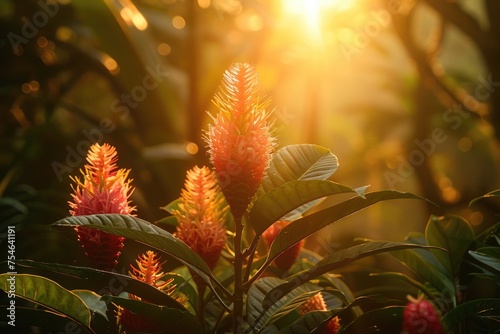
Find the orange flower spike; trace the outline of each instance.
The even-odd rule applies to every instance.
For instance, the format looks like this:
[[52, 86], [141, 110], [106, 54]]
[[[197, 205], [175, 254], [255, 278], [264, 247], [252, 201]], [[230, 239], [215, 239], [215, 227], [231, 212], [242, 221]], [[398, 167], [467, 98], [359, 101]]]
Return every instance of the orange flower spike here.
[[[318, 310], [319, 311], [323, 311], [328, 310], [322, 294], [318, 293], [311, 297], [299, 307], [299, 312], [302, 316], [309, 312]], [[326, 326], [322, 329], [321, 334], [337, 334], [340, 328], [340, 320], [337, 315], [331, 319]]]
[[223, 192], [235, 218], [241, 218], [260, 184], [270, 160], [270, 155], [275, 145], [275, 139], [271, 136], [269, 114], [265, 109], [269, 104], [269, 100], [265, 99], [261, 91], [257, 74], [252, 66], [248, 64], [237, 63], [231, 66], [224, 74], [222, 91], [214, 97], [214, 103], [219, 109], [219, 113], [213, 119], [213, 125], [210, 125], [205, 138], [209, 147], [208, 152]]
[[179, 222], [176, 233], [177, 237], [187, 244], [190, 248], [201, 256], [212, 270], [215, 265], [226, 242], [226, 231], [224, 227], [224, 218], [227, 211], [227, 206], [224, 207], [224, 198], [217, 183], [216, 175], [209, 168], [205, 167], [200, 168], [196, 166], [187, 172], [185, 186], [181, 193], [181, 197], [178, 209], [173, 212]]
[[160, 257], [153, 251], [147, 251], [146, 253], [138, 256], [138, 260], [136, 260], [137, 268], [130, 264], [132, 271], [129, 272], [129, 275], [134, 278], [141, 281], [153, 286], [161, 290], [166, 290], [165, 292], [169, 294], [175, 289], [175, 286], [171, 284], [174, 280], [172, 279], [160, 283], [159, 280], [165, 275], [162, 271], [162, 263], [160, 263]]
[[[131, 214], [135, 211], [135, 207], [130, 206], [129, 198], [134, 189], [130, 185], [131, 180], [128, 179], [129, 170], [118, 169], [116, 163], [118, 159], [116, 149], [108, 144], [93, 144], [90, 149], [86, 159], [88, 163], [81, 172], [84, 179], [71, 176], [73, 193], [72, 197], [73, 201], [68, 202], [70, 207], [70, 214], [74, 216], [107, 213]], [[115, 266], [123, 245], [124, 238], [105, 233], [101, 231], [80, 226], [75, 228], [80, 243], [86, 254], [98, 269], [111, 271]]]
[[[145, 254], [139, 255], [137, 261], [136, 259], [137, 268], [130, 264], [132, 271], [129, 271], [129, 276], [153, 286], [169, 295], [173, 294], [176, 286], [172, 284], [173, 278], [170, 279], [164, 282], [160, 282], [159, 279], [165, 275], [162, 271], [162, 263], [160, 263], [160, 257], [153, 251], [147, 251]], [[123, 332], [133, 332], [156, 333], [165, 329], [159, 324], [147, 316], [134, 313], [127, 309], [119, 306], [117, 320]], [[138, 300], [142, 300], [141, 298], [132, 294], [128, 294], [130, 299]], [[176, 298], [179, 302], [184, 303], [185, 299]]]

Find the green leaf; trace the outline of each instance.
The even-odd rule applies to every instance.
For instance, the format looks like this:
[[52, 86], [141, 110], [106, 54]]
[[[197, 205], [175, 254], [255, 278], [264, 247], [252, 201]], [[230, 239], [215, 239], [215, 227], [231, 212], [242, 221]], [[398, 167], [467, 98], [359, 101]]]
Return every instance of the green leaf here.
[[313, 311], [307, 313], [289, 325], [285, 327], [278, 332], [280, 334], [307, 334], [311, 333], [323, 323], [328, 321], [331, 319], [333, 312], [331, 311]]
[[260, 236], [268, 227], [288, 213], [302, 205], [322, 197], [343, 193], [356, 192], [363, 197], [364, 188], [356, 190], [340, 184], [325, 180], [299, 180], [297, 181], [292, 181], [277, 187], [269, 191], [257, 199], [250, 211], [249, 216], [249, 224], [254, 230], [257, 236]]
[[[321, 291], [320, 287], [310, 284], [305, 285], [296, 289], [291, 293], [278, 296], [273, 294], [269, 295], [269, 292], [284, 282], [283, 280], [273, 277], [264, 277], [252, 285], [248, 291], [247, 306], [248, 321], [252, 332], [259, 332], [267, 325], [272, 323], [279, 318], [285, 315], [299, 306], [312, 296]], [[264, 296], [271, 296], [265, 300]]]
[[414, 194], [388, 190], [385, 191], [367, 193], [364, 198], [360, 197], [356, 197], [315, 213], [308, 215], [293, 222], [284, 228], [277, 236], [271, 246], [266, 262], [263, 266], [268, 266], [275, 258], [301, 240], [321, 229], [341, 219], [365, 208], [381, 201], [396, 199], [423, 199]]
[[171, 255], [186, 265], [203, 279], [215, 291], [212, 281], [216, 282], [208, 266], [202, 258], [179, 239], [168, 232], [150, 223], [135, 217], [127, 215], [113, 214], [96, 214], [98, 215], [78, 216], [67, 217], [55, 223], [55, 225], [66, 226], [72, 226], [79, 225], [101, 230], [108, 233], [134, 240]]
[[458, 325], [465, 320], [470, 317], [475, 316], [487, 311], [495, 311], [494, 313], [498, 314], [500, 311], [500, 299], [496, 298], [486, 298], [484, 299], [478, 299], [465, 302], [456, 307], [448, 312], [442, 317], [441, 322], [445, 328], [446, 332], [451, 331]]
[[96, 313], [102, 316], [108, 320], [106, 313], [108, 309], [107, 304], [101, 300], [101, 296], [92, 291], [88, 290], [72, 290], [72, 292], [81, 298], [88, 308], [92, 313]]
[[91, 318], [89, 310], [80, 297], [59, 285], [59, 284], [44, 277], [25, 274], [0, 274], [0, 288], [9, 294], [14, 289], [15, 295], [44, 306], [56, 312], [64, 314], [89, 328]]
[[473, 251], [469, 251], [469, 254], [477, 260], [499, 272], [500, 272], [500, 247], [483, 247]]
[[500, 189], [498, 190], [492, 191], [480, 197], [474, 199], [469, 203], [469, 207], [471, 207], [478, 203], [477, 202], [487, 198], [493, 197], [497, 197], [500, 196]]
[[442, 248], [447, 250], [447, 253], [437, 249], [431, 249], [431, 251], [447, 271], [450, 277], [455, 277], [458, 273], [461, 262], [464, 255], [467, 251], [474, 240], [474, 233], [470, 225], [461, 217], [453, 215], [447, 215], [443, 217], [431, 216], [426, 228], [425, 232], [427, 243], [430, 245]]
[[[370, 311], [363, 314], [347, 325], [341, 327], [339, 334], [342, 333], [364, 333], [371, 329], [376, 332], [385, 333], [399, 333], [403, 321], [402, 316], [404, 308], [403, 306], [389, 306], [387, 307], [381, 308]], [[395, 327], [399, 330], [394, 331]]]
[[430, 283], [438, 292], [454, 299], [454, 285], [453, 281], [449, 276], [445, 274], [445, 271], [441, 264], [435, 257], [431, 251], [427, 250], [406, 249], [398, 251], [391, 252], [391, 254], [418, 276], [426, 282]]
[[179, 198], [162, 207], [159, 208], [171, 214], [172, 214], [176, 211], [179, 210], [179, 205], [181, 202], [181, 198]]
[[124, 269], [122, 274], [115, 272], [110, 272], [92, 268], [67, 265], [55, 263], [49, 263], [27, 260], [18, 260], [16, 264], [23, 267], [32, 269], [34, 268], [41, 269], [55, 273], [55, 279], [62, 279], [63, 275], [65, 279], [73, 279], [78, 283], [80, 287], [99, 289], [99, 294], [118, 294], [125, 291], [141, 297], [153, 303], [170, 307], [184, 309], [184, 307], [170, 296], [148, 284], [135, 279], [127, 275]]
[[410, 248], [426, 248], [427, 246], [397, 242], [374, 241], [340, 250], [326, 256], [320, 261], [308, 270], [304, 271], [290, 280], [272, 289], [265, 297], [263, 303], [269, 303], [273, 300], [277, 300], [294, 289], [300, 286], [306, 282], [328, 272], [351, 263], [365, 257], [384, 252]]
[[180, 224], [175, 216], [168, 216], [166, 217], [162, 218], [154, 222], [155, 225], [161, 227], [162, 229], [169, 230], [175, 230], [175, 228]]
[[135, 313], [151, 318], [160, 325], [164, 326], [164, 329], [168, 329], [168, 331], [173, 333], [194, 334], [198, 334], [203, 332], [200, 324], [197, 318], [192, 314], [190, 312], [156, 305], [139, 300], [134, 300], [126, 298], [106, 295], [101, 298], [106, 302], [111, 302], [127, 309]]
[[415, 287], [425, 294], [430, 300], [434, 299], [436, 297], [425, 285], [402, 273], [396, 272], [384, 272], [380, 273], [371, 273], [370, 276], [373, 277], [373, 276], [378, 277], [393, 278], [407, 283]]
[[257, 192], [257, 198], [273, 189], [291, 181], [302, 180], [324, 180], [328, 178], [335, 172], [338, 167], [338, 161], [336, 156], [331, 153], [328, 149], [317, 145], [307, 144], [302, 144], [298, 145], [292, 145], [286, 146], [277, 151], [271, 161], [268, 169]]
[[[66, 315], [43, 309], [36, 308], [38, 309], [24, 307], [16, 305], [15, 316], [15, 325], [32, 326], [45, 329], [55, 333], [77, 333], [82, 334], [86, 333], [91, 334], [97, 333], [91, 328], [75, 321]], [[11, 320], [6, 317], [7, 322]]]

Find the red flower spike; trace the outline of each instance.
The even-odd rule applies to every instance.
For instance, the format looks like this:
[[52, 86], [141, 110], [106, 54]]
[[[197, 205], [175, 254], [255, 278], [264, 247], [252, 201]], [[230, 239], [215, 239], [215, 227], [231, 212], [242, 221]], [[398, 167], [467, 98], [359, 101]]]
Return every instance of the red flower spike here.
[[210, 269], [213, 269], [226, 242], [226, 231], [223, 225], [225, 216], [228, 208], [224, 202], [224, 198], [218, 185], [215, 174], [209, 168], [205, 167], [200, 168], [196, 166], [187, 172], [185, 186], [181, 193], [181, 197], [178, 209], [173, 211], [174, 216], [178, 219], [179, 223], [175, 235], [203, 258], [208, 265]]
[[440, 314], [435, 308], [432, 303], [422, 297], [415, 299], [409, 296], [409, 300], [403, 312], [403, 332], [410, 334], [443, 334], [444, 332], [443, 328], [440, 322]]
[[[132, 214], [136, 207], [130, 206], [129, 198], [134, 189], [130, 185], [131, 180], [128, 179], [129, 170], [123, 169], [117, 169], [117, 153], [115, 148], [108, 144], [101, 145], [93, 144], [90, 149], [86, 159], [88, 163], [81, 172], [83, 179], [76, 177], [70, 177], [75, 184], [71, 185], [74, 192], [71, 196], [73, 201], [68, 202], [71, 209], [69, 213], [73, 216], [106, 213]], [[77, 226], [76, 230], [79, 242], [90, 260], [100, 269], [110, 271], [114, 269], [123, 246], [124, 238], [108, 234], [104, 232], [85, 227]]]
[[[306, 240], [301, 240], [280, 255], [274, 260], [274, 264], [281, 270], [286, 271], [295, 263]], [[264, 239], [269, 247], [277, 236], [285, 226], [286, 226], [291, 222], [285, 221], [277, 221], [267, 229], [262, 235]]]
[[210, 125], [205, 137], [208, 144], [208, 152], [224, 195], [233, 215], [237, 219], [242, 217], [261, 182], [270, 160], [270, 155], [275, 145], [275, 140], [271, 135], [270, 129], [269, 114], [265, 109], [269, 104], [269, 100], [265, 99], [261, 91], [257, 74], [254, 68], [248, 64], [237, 63], [233, 65], [225, 72], [221, 92], [215, 95], [213, 103], [219, 108], [218, 116], [213, 117], [213, 125]]
[[[321, 293], [317, 293], [317, 294], [311, 297], [304, 303], [300, 306], [299, 311], [300, 315], [304, 315], [309, 312], [314, 311], [322, 311], [327, 310], [326, 304], [323, 297]], [[321, 330], [322, 334], [337, 334], [340, 328], [340, 319], [336, 316], [330, 320], [326, 326]]]
[[[146, 253], [138, 256], [138, 260], [136, 260], [137, 268], [130, 264], [132, 271], [129, 272], [129, 276], [153, 286], [167, 294], [172, 295], [175, 289], [175, 285], [172, 284], [173, 278], [163, 282], [159, 280], [165, 275], [162, 271], [162, 264], [160, 263], [160, 259], [154, 251], [147, 251]], [[125, 308], [119, 307], [118, 312], [117, 321], [121, 328], [122, 332], [132, 332], [155, 333], [165, 329], [153, 320], [146, 316], [134, 313]], [[184, 296], [180, 295], [177, 299], [180, 303], [184, 304], [185, 300]], [[130, 299], [141, 300], [141, 298], [132, 294], [128, 294]]]

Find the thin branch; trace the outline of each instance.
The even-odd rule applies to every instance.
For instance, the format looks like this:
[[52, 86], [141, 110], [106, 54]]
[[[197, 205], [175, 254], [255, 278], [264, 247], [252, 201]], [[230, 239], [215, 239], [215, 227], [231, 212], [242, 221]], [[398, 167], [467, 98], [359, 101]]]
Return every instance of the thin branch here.
[[[409, 26], [412, 18], [411, 12], [408, 16], [402, 17], [397, 15], [393, 15], [396, 31], [402, 43], [413, 60], [414, 60], [418, 70], [425, 79], [425, 83], [430, 90], [434, 92], [436, 96], [445, 107], [452, 108], [460, 105], [464, 110], [481, 117], [486, 115], [488, 111], [487, 105], [478, 101], [463, 89], [459, 89], [455, 91], [444, 83], [442, 76], [438, 74], [430, 63], [428, 55], [418, 47], [410, 34], [405, 34], [403, 30], [397, 28], [400, 27]], [[473, 110], [466, 105], [465, 101], [469, 99], [475, 102], [479, 107]]]
[[497, 48], [496, 38], [488, 32], [482, 29], [476, 19], [463, 10], [457, 2], [452, 2], [445, 0], [423, 0], [426, 4], [438, 12], [443, 18], [446, 21], [453, 24], [476, 43], [481, 49], [486, 49]]
[[[251, 245], [242, 253], [246, 254], [248, 253], [249, 258], [248, 258], [246, 271], [244, 276], [243, 279], [243, 283], [245, 283], [249, 278], [252, 266], [252, 264], [255, 253], [256, 248], [258, 244], [259, 239], [260, 238], [256, 236], [252, 241]], [[245, 257], [248, 255], [243, 255]]]

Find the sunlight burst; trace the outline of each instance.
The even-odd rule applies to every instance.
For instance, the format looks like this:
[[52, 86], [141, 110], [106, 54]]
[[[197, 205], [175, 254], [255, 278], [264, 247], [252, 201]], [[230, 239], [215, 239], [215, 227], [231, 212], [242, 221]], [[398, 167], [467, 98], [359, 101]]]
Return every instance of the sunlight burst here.
[[352, 6], [353, 0], [287, 0], [283, 2], [283, 12], [287, 15], [295, 17], [300, 17], [304, 24], [304, 27], [309, 33], [315, 35], [320, 33], [320, 27], [321, 17], [324, 12], [335, 10], [336, 11], [349, 9]]

